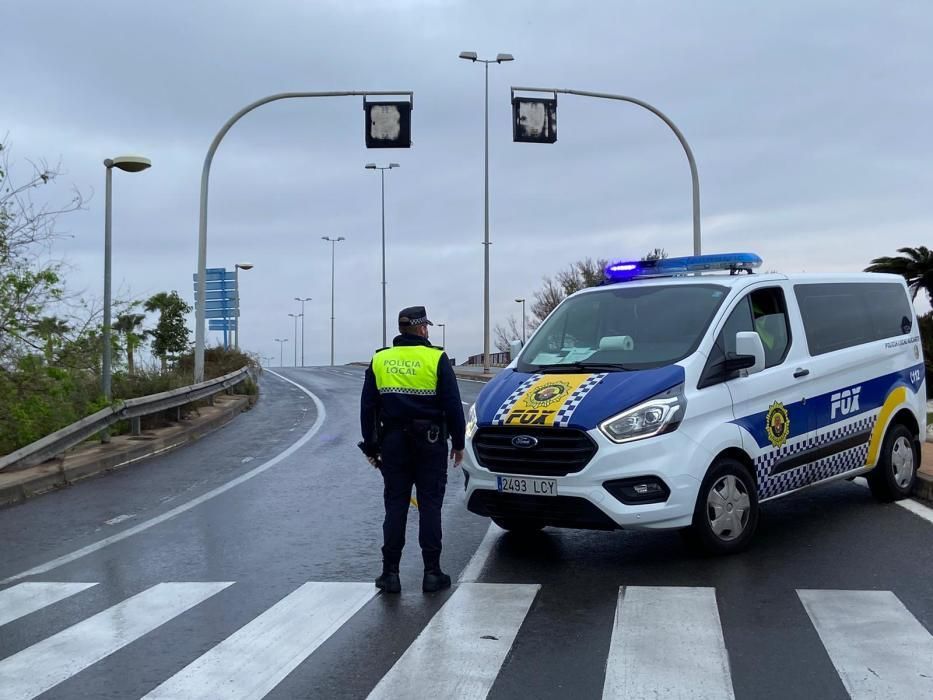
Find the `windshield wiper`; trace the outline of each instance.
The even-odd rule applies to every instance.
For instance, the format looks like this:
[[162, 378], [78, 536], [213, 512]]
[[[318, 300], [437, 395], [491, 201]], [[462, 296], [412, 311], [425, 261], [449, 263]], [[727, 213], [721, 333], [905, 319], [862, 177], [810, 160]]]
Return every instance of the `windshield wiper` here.
[[572, 362], [568, 363], [545, 365], [538, 367], [536, 371], [540, 373], [558, 373], [570, 371], [605, 372], [633, 371], [631, 369], [621, 364], [599, 363]]

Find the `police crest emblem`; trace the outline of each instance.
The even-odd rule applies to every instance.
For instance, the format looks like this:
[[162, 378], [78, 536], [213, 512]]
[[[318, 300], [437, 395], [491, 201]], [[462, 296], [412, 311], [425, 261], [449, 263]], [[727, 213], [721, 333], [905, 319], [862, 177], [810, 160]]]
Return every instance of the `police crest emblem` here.
[[779, 447], [785, 444], [789, 433], [790, 423], [788, 411], [782, 403], [778, 402], [774, 402], [769, 408], [766, 418], [766, 431], [769, 440], [774, 447]]

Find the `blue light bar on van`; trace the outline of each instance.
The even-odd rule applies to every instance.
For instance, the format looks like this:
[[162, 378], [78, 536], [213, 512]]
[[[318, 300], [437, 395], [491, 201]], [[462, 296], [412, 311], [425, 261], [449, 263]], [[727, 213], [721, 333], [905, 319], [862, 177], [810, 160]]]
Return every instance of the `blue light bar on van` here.
[[751, 272], [762, 265], [762, 260], [758, 255], [751, 253], [729, 253], [638, 261], [621, 261], [610, 264], [604, 272], [610, 282], [618, 282], [642, 278], [670, 276], [702, 272], [727, 271], [734, 273], [742, 271]]

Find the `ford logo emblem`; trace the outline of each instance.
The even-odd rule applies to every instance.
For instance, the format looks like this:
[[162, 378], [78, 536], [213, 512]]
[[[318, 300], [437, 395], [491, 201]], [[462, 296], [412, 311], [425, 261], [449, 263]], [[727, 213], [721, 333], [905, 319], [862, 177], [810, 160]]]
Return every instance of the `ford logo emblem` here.
[[535, 437], [527, 435], [519, 435], [514, 437], [511, 442], [514, 447], [526, 449], [535, 447], [538, 443], [538, 441]]

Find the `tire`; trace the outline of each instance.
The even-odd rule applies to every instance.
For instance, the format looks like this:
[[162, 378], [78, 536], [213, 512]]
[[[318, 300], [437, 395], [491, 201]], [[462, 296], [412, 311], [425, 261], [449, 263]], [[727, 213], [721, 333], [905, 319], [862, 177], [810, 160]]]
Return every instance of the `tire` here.
[[520, 534], [530, 534], [542, 530], [544, 526], [543, 524], [525, 520], [508, 518], [492, 518], [493, 522], [501, 528], [509, 532]]
[[878, 463], [866, 476], [873, 496], [881, 502], [890, 502], [908, 497], [915, 483], [919, 461], [916, 444], [916, 438], [906, 426], [897, 422], [889, 428], [882, 445]]
[[687, 540], [707, 553], [717, 555], [733, 554], [745, 550], [750, 544], [757, 528], [759, 513], [756, 484], [751, 472], [743, 463], [731, 458], [720, 458], [710, 467], [700, 487], [695, 508], [692, 525], [684, 534]]

